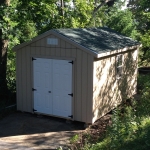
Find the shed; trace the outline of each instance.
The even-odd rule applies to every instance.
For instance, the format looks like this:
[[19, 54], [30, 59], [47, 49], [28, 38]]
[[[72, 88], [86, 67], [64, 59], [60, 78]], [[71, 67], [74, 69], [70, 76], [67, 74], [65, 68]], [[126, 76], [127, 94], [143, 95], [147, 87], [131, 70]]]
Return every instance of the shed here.
[[17, 92], [17, 110], [33, 113], [37, 113], [60, 117], [74, 120], [88, 123], [92, 123], [107, 113], [122, 102], [124, 100], [130, 97], [136, 93], [137, 75], [137, 62], [139, 43], [108, 28], [103, 27], [101, 28], [65, 29], [54, 29], [46, 32], [36, 37], [30, 41], [17, 46], [13, 49], [16, 53], [16, 70]]

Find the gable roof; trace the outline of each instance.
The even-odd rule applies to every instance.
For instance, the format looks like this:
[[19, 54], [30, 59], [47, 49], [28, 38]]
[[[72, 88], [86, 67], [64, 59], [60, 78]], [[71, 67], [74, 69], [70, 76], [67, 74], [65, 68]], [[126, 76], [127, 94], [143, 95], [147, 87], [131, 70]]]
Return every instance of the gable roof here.
[[56, 29], [50, 30], [36, 37], [30, 41], [19, 45], [19, 46], [14, 47], [13, 50], [17, 50], [38, 40], [42, 38], [47, 36], [52, 33], [53, 34], [62, 38], [70, 42], [78, 47], [88, 51], [98, 58], [104, 56], [120, 52], [135, 48], [136, 48], [141, 45], [140, 44], [140, 43], [130, 38], [118, 33], [115, 31], [109, 28], [103, 27], [99, 28], [80, 28], [70, 29], [72, 28], [66, 29]]
[[80, 45], [81, 45], [98, 54], [115, 50], [122, 49], [126, 47], [131, 47], [137, 45], [139, 45], [139, 42], [135, 41], [128, 37], [122, 35], [118, 33], [113, 30], [108, 28], [103, 27], [101, 28], [92, 28], [68, 29], [57, 29], [53, 30], [63, 35], [72, 40]]

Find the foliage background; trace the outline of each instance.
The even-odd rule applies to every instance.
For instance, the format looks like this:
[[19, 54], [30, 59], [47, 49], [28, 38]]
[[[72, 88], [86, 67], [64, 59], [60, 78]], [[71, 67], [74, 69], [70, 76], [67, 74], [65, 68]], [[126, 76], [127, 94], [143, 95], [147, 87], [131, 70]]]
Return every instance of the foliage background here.
[[[0, 110], [3, 103], [7, 103], [8, 96], [16, 92], [15, 61], [15, 53], [11, 49], [16, 45], [30, 40], [34, 37], [53, 28], [79, 28], [96, 27], [107, 26], [123, 34], [141, 42], [143, 46], [140, 50], [139, 57], [139, 66], [150, 66], [150, 4], [149, 0], [129, 0], [128, 7], [125, 9], [121, 9], [126, 0], [39, 0], [41, 1], [33, 0], [0, 0], [0, 42], [8, 41], [8, 45], [7, 49], [6, 58], [2, 54], [3, 50], [3, 46], [0, 47], [0, 64], [2, 63], [2, 59], [7, 59], [7, 66], [6, 79], [2, 79], [5, 72], [0, 72], [0, 80], [7, 80], [7, 91], [3, 94], [1, 90], [3, 85], [0, 84]], [[146, 76], [140, 76], [138, 80], [141, 88], [142, 102], [134, 103], [132, 107], [127, 106], [124, 111], [125, 111], [123, 119], [120, 116], [120, 110], [116, 109], [112, 118], [113, 122], [112, 126], [109, 129], [105, 139], [93, 145], [87, 143], [84, 148], [92, 149], [145, 149], [150, 148], [150, 129], [149, 131], [150, 123], [149, 121], [150, 113], [149, 109], [150, 105], [150, 78]], [[1, 94], [6, 95], [7, 98], [1, 98]], [[11, 97], [15, 100], [15, 96]], [[140, 142], [140, 145], [136, 144]]]
[[[0, 29], [2, 32], [1, 39], [9, 41], [7, 51], [7, 72], [6, 77], [8, 89], [9, 90], [14, 93], [16, 90], [15, 67], [15, 52], [12, 51], [12, 48], [16, 45], [30, 40], [34, 37], [48, 30], [55, 28], [80, 28], [97, 27], [106, 26], [111, 28], [123, 34], [141, 42], [143, 46], [140, 51], [139, 60], [139, 66], [148, 66], [150, 62], [150, 5], [149, 0], [141, 0], [143, 1], [135, 0], [136, 1], [129, 0], [128, 6], [126, 9], [122, 9], [122, 7], [125, 3], [126, 0], [63, 0], [43, 0], [39, 1], [35, 0], [4, 0], [0, 2]], [[0, 78], [3, 78], [2, 73], [0, 73]]]

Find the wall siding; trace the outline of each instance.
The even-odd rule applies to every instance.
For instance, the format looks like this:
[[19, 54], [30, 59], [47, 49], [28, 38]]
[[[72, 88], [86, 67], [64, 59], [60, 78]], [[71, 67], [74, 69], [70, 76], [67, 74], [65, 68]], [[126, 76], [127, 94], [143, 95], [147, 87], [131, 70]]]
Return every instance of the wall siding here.
[[47, 38], [48, 38], [54, 37], [52, 38], [57, 38], [56, 36], [50, 35], [29, 45], [17, 51], [17, 105], [17, 109], [23, 111], [32, 113], [33, 105], [33, 100], [32, 85], [33, 87], [32, 57], [50, 58], [57, 59], [72, 59], [74, 60], [73, 69], [73, 90], [74, 94], [73, 101], [73, 110], [74, 120], [91, 123], [92, 121], [92, 102], [93, 92], [92, 94], [93, 84], [92, 74], [93, 70], [93, 56], [92, 56], [88, 53], [79, 49], [72, 45], [59, 38], [58, 39], [58, 45], [55, 45], [51, 46], [46, 44]]
[[16, 65], [17, 69], [16, 68], [17, 74], [16, 75], [17, 81], [15, 82], [17, 82], [16, 86], [18, 87], [16, 87], [17, 93], [17, 109], [19, 110], [23, 110], [22, 103], [21, 98], [22, 100], [22, 89], [21, 91], [22, 85], [22, 78], [21, 80], [22, 72], [22, 57], [21, 53], [22, 55], [22, 50], [18, 50], [20, 51], [17, 51], [16, 57], [17, 55], [16, 59], [17, 58], [16, 64], [17, 63]]
[[30, 55], [30, 51], [31, 53], [30, 47], [27, 47], [26, 52], [26, 65], [27, 63], [26, 70], [26, 82], [27, 80], [26, 85], [27, 91], [26, 95], [26, 99], [27, 103], [26, 101], [27, 105], [26, 103], [26, 109], [28, 112], [32, 111], [32, 102], [31, 104], [32, 100], [32, 91], [31, 93], [32, 87], [31, 75], [32, 76], [30, 69], [31, 70], [30, 68], [33, 67], [31, 65], [32, 61]]
[[[25, 90], [22, 92], [22, 98], [23, 104], [22, 102], [23, 111], [27, 110], [26, 109], [26, 83], [27, 82], [22, 81], [22, 88], [20, 88]], [[22, 71], [21, 78], [25, 80], [26, 81], [26, 63], [22, 63]], [[26, 51], [26, 47], [22, 49], [22, 62], [25, 62], [26, 60], [26, 54], [25, 56]]]
[[81, 67], [82, 61], [82, 50], [81, 52], [78, 48], [77, 50], [77, 55], [76, 60], [75, 64], [76, 62], [76, 67], [75, 74], [76, 72], [75, 77], [76, 75], [75, 79], [76, 87], [75, 86], [76, 92], [76, 96], [75, 107], [77, 107], [73, 109], [75, 109], [76, 118], [79, 120], [82, 120], [82, 106], [81, 101], [82, 103], [81, 99], [82, 101], [82, 84], [81, 86], [82, 80], [82, 65]]
[[121, 78], [119, 79], [116, 78], [116, 56], [106, 57], [108, 58], [99, 59], [95, 60], [94, 64], [93, 79], [93, 121], [91, 122], [94, 122], [99, 118], [106, 114], [107, 113], [115, 107], [123, 101], [121, 100], [127, 100], [125, 99], [129, 98], [136, 93], [137, 75], [137, 50], [132, 50], [134, 51], [129, 51], [125, 53], [123, 53], [124, 58], [123, 65], [123, 74]]
[[81, 77], [81, 89], [85, 89], [83, 90], [82, 91], [81, 97], [82, 99], [81, 107], [82, 113], [82, 119], [85, 123], [86, 121], [86, 117], [87, 107], [86, 103], [87, 103], [88, 86], [87, 87], [88, 79], [88, 75], [87, 77], [88, 73], [88, 66], [84, 64], [88, 64], [87, 61], [88, 63], [87, 57], [87, 53], [82, 52], [82, 61], [81, 65], [82, 63], [81, 68], [82, 69], [81, 72], [82, 72]]
[[87, 74], [88, 74], [87, 78], [88, 76], [87, 81], [88, 79], [87, 84], [87, 98], [86, 103], [85, 103], [87, 108], [86, 111], [87, 116], [86, 121], [88, 123], [92, 123], [91, 117], [92, 118], [93, 116], [92, 111], [93, 113], [92, 109], [93, 103], [93, 61], [94, 61], [90, 54], [88, 54], [88, 60], [87, 64], [88, 66], [87, 70], [88, 68]]

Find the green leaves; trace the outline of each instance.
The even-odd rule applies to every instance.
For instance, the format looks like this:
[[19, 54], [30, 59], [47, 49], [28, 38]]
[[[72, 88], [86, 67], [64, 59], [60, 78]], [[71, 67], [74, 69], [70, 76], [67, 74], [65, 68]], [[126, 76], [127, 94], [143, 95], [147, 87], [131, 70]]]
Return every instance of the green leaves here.
[[140, 33], [137, 37], [141, 42], [143, 46], [142, 50], [141, 48], [141, 54], [143, 55], [140, 55], [141, 60], [140, 65], [150, 65], [150, 51], [149, 53], [150, 49], [150, 36], [149, 38], [150, 32], [150, 5], [149, 0], [136, 0], [132, 1], [130, 0], [129, 3], [129, 7], [132, 12], [137, 23], [136, 27], [137, 27], [138, 32]]
[[122, 7], [124, 4], [124, 2], [120, 0], [118, 0], [114, 5], [114, 6], [110, 8], [108, 12], [106, 12], [106, 18], [104, 20], [104, 25], [105, 25], [125, 35], [133, 38], [136, 39], [136, 35], [138, 34], [137, 28], [136, 30], [137, 23], [134, 18], [133, 14], [132, 13], [129, 9], [124, 9], [123, 11]]

